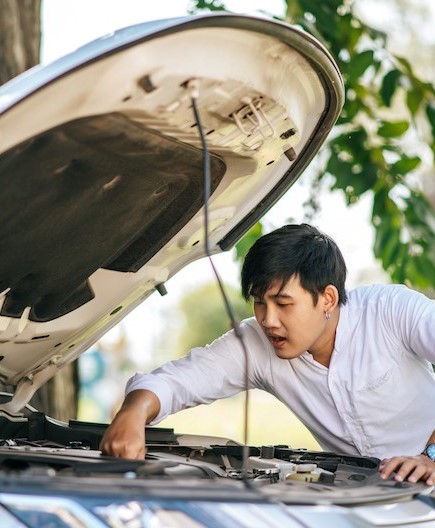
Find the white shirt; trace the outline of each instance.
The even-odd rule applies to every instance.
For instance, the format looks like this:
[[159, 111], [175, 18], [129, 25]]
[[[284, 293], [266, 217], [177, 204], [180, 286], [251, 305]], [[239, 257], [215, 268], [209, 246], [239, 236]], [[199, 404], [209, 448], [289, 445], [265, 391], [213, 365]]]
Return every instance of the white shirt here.
[[[279, 359], [255, 319], [246, 319], [241, 325], [248, 354], [248, 386], [265, 390], [274, 395], [292, 410], [309, 429], [324, 450], [383, 458], [399, 455], [420, 454], [435, 427], [435, 378], [431, 363], [435, 363], [435, 303], [423, 295], [400, 285], [376, 285], [358, 288], [350, 292], [347, 304], [341, 307], [333, 354], [328, 368], [315, 361], [310, 353], [306, 352], [296, 359]], [[206, 347], [194, 349], [185, 357], [167, 364], [149, 374], [138, 373], [127, 382], [126, 394], [139, 388], [153, 391], [160, 400], [160, 412], [152, 424], [156, 424], [169, 415], [183, 409], [233, 395], [245, 389], [245, 360], [242, 347], [234, 332], [230, 331]]]

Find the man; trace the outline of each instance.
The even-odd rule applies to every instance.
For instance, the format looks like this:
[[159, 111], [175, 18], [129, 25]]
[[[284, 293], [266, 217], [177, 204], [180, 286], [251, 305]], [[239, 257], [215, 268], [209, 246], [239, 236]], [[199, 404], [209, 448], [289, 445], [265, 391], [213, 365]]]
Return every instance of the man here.
[[[310, 225], [286, 225], [258, 239], [247, 254], [242, 271], [242, 293], [246, 299], [254, 298], [254, 317], [241, 323], [244, 347], [232, 330], [204, 348], [193, 349], [185, 358], [169, 363], [149, 374], [137, 374], [129, 380], [123, 405], [102, 439], [101, 449], [104, 454], [134, 458], [144, 458], [144, 425], [157, 423], [170, 414], [185, 408], [227, 397], [248, 388], [260, 388], [273, 394], [290, 408], [310, 430], [324, 450], [383, 458], [380, 468], [382, 479], [396, 472], [395, 479], [413, 482], [422, 479], [429, 485], [435, 484], [435, 463], [429, 455], [435, 447], [435, 378], [431, 363], [435, 363], [435, 303], [423, 295], [400, 285], [377, 285], [358, 288], [350, 292], [345, 291], [346, 267], [341, 252], [333, 240]], [[422, 454], [429, 445], [428, 454]]]

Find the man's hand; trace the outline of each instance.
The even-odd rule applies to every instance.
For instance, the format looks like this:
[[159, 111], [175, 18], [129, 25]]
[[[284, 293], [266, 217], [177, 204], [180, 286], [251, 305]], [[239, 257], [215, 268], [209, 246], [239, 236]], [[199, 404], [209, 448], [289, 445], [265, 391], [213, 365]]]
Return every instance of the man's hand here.
[[406, 480], [413, 483], [421, 480], [425, 481], [427, 485], [435, 485], [435, 462], [430, 460], [426, 455], [419, 455], [415, 456], [396, 456], [382, 461], [380, 465], [381, 478], [386, 479], [390, 477], [393, 472], [396, 472], [394, 479], [399, 482]]
[[145, 423], [140, 415], [133, 410], [120, 410], [114, 419], [112, 423], [105, 432], [100, 445], [100, 449], [102, 454], [111, 456], [137, 459], [143, 459], [145, 455]]
[[155, 394], [146, 390], [137, 390], [128, 394], [123, 403], [121, 408], [104, 434], [100, 444], [100, 451], [105, 455], [134, 459], [144, 459], [145, 453], [145, 425], [151, 421], [158, 413], [160, 409], [160, 402]]

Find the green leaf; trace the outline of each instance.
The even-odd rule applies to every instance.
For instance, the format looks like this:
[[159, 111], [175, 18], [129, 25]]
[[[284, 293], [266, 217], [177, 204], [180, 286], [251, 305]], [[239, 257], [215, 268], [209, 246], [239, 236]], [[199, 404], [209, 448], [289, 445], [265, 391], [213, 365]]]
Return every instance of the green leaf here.
[[374, 65], [374, 54], [373, 50], [366, 50], [352, 57], [346, 72], [344, 72], [350, 82], [354, 82], [359, 79], [370, 66]]
[[345, 103], [342, 113], [344, 117], [345, 122], [348, 122], [353, 119], [353, 118], [358, 113], [362, 106], [360, 100], [354, 99], [355, 100], [348, 99]]
[[389, 217], [384, 217], [380, 224], [375, 226], [375, 234], [374, 253], [376, 257], [382, 259], [384, 268], [390, 264], [390, 255], [392, 251], [396, 246], [395, 241], [399, 241], [400, 230], [389, 222]]
[[415, 116], [419, 108], [422, 101], [422, 95], [419, 90], [414, 89], [410, 89], [412, 90], [407, 91], [406, 98], [406, 102], [409, 110], [412, 116]]
[[236, 245], [236, 258], [239, 262], [243, 261], [248, 251], [255, 241], [263, 235], [263, 227], [261, 222], [257, 222], [242, 238]]
[[376, 147], [372, 147], [368, 152], [368, 156], [371, 161], [377, 165], [377, 166], [382, 168], [385, 164], [384, 146], [380, 146]]
[[323, 4], [327, 5], [330, 10], [334, 12], [337, 12], [337, 9], [344, 4], [343, 0], [324, 0], [323, 3]]
[[409, 253], [409, 248], [408, 244], [400, 244], [399, 248], [394, 260], [389, 269], [392, 278], [394, 282], [401, 283], [405, 283], [407, 279], [408, 267], [408, 263], [410, 258]]
[[380, 256], [382, 263], [384, 269], [388, 269], [391, 265], [395, 263], [397, 258], [401, 251], [402, 247], [398, 231], [392, 230], [391, 231], [387, 231], [384, 240], [384, 242], [380, 250]]
[[400, 230], [400, 212], [395, 202], [389, 197], [389, 188], [384, 185], [383, 187], [379, 187], [378, 191], [374, 195], [372, 214], [373, 217], [378, 217], [382, 219], [382, 226], [386, 229], [390, 229], [390, 225]]
[[412, 157], [404, 156], [401, 159], [391, 165], [390, 168], [393, 173], [399, 175], [405, 175], [418, 167], [421, 163], [421, 159], [417, 156]]
[[388, 38], [388, 34], [384, 31], [367, 26], [365, 26], [365, 30], [368, 34], [372, 40], [381, 40], [382, 44], [382, 47], [385, 49]]
[[432, 132], [432, 137], [435, 142], [435, 104], [433, 101], [432, 103], [428, 103], [426, 106], [426, 115], [428, 119]]
[[378, 174], [378, 167], [374, 164], [369, 162], [363, 165], [361, 172], [357, 174], [353, 174], [353, 178], [352, 185], [355, 194], [359, 196], [369, 190], [373, 188], [377, 180]]
[[333, 152], [332, 151], [325, 170], [335, 178], [335, 182], [332, 188], [340, 188], [344, 190], [353, 183], [354, 176], [352, 173], [352, 163], [345, 160], [340, 159], [336, 153]]
[[353, 55], [362, 35], [363, 30], [360, 24], [355, 23], [355, 19], [349, 12], [339, 17], [334, 35], [334, 40], [333, 47], [335, 51], [338, 48], [345, 49], [352, 57]]
[[430, 286], [430, 278], [434, 276], [435, 272], [435, 268], [433, 264], [423, 255], [419, 256], [410, 256], [407, 263], [406, 270], [406, 280], [410, 283], [419, 288], [425, 289]]
[[394, 137], [398, 137], [404, 134], [408, 130], [409, 126], [409, 121], [398, 121], [390, 122], [386, 121], [382, 122], [377, 131], [380, 136], [388, 138]]
[[195, 0], [192, 7], [189, 10], [190, 13], [192, 13], [203, 10], [216, 11], [227, 11], [226, 7], [221, 0]]
[[381, 87], [380, 94], [382, 100], [386, 106], [390, 106], [392, 98], [398, 86], [398, 82], [401, 76], [401, 72], [395, 69], [390, 71], [384, 76]]
[[352, 87], [352, 89], [356, 95], [356, 100], [361, 101], [365, 101], [363, 100], [367, 97], [373, 96], [369, 88], [360, 83], [355, 83]]
[[294, 23], [300, 20], [303, 16], [303, 11], [299, 4], [293, 0], [286, 0], [285, 2], [286, 6], [286, 10], [285, 17], [289, 21]]
[[424, 228], [425, 236], [426, 240], [430, 241], [432, 245], [435, 243], [435, 235], [430, 226], [435, 225], [435, 212], [431, 204], [423, 194], [415, 192], [411, 192], [409, 196], [405, 201], [406, 205], [405, 214], [408, 223], [412, 226]]
[[[317, 22], [320, 20], [326, 22], [326, 18], [327, 16], [331, 17], [337, 13], [337, 7], [334, 2], [328, 2], [330, 1], [322, 2], [314, 2], [311, 0], [298, 0], [299, 4], [304, 11], [310, 13], [316, 17]], [[330, 26], [331, 24], [331, 18], [329, 18]]]
[[435, 263], [424, 254], [417, 257], [414, 257], [415, 265], [419, 276], [418, 278], [418, 282], [410, 278], [413, 283], [420, 287], [425, 288], [429, 287], [431, 284], [431, 278], [435, 277]]
[[367, 133], [364, 128], [360, 128], [347, 132], [336, 137], [330, 144], [335, 151], [345, 151], [351, 153], [353, 158], [358, 153], [358, 160], [362, 159], [359, 155], [365, 153], [365, 143], [367, 140]]
[[402, 57], [396, 56], [396, 60], [402, 65], [406, 73], [411, 77], [413, 77], [413, 70], [411, 65], [408, 60]]

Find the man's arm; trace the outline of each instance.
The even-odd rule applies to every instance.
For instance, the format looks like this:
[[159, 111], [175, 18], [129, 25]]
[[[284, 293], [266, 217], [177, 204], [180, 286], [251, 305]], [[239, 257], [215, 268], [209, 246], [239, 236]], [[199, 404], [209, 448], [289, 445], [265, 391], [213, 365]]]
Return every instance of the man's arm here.
[[[392, 473], [396, 471], [395, 480], [400, 482], [406, 480], [410, 482], [416, 482], [423, 479], [427, 485], [435, 485], [435, 461], [432, 460], [424, 454], [414, 456], [396, 456], [382, 461], [380, 466], [381, 478], [385, 479], [389, 478]], [[435, 442], [435, 430], [425, 444], [428, 445]]]
[[101, 454], [134, 459], [143, 459], [145, 455], [145, 425], [152, 421], [158, 415], [160, 408], [160, 402], [157, 396], [153, 392], [146, 390], [134, 390], [126, 396], [120, 409], [104, 434], [100, 444]]
[[[407, 289], [402, 289], [398, 298], [400, 302], [396, 305], [400, 309], [393, 311], [394, 319], [392, 323], [392, 329], [399, 329], [402, 341], [408, 349], [434, 364], [435, 360], [433, 343], [435, 335], [435, 302], [419, 292]], [[414, 456], [396, 456], [383, 460], [380, 466], [381, 478], [387, 479], [395, 472], [395, 480], [402, 481], [416, 482], [423, 479], [428, 485], [435, 485], [435, 462], [422, 453]], [[435, 430], [426, 442], [426, 446], [435, 442]], [[412, 430], [408, 433], [412, 436]]]

